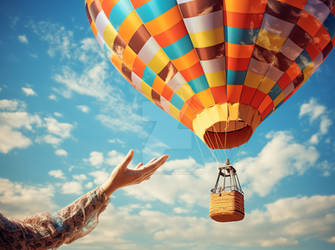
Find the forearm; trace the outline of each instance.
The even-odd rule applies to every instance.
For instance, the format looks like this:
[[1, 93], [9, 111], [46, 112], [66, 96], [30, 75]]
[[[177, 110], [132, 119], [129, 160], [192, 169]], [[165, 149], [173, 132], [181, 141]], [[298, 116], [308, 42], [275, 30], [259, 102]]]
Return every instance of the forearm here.
[[104, 190], [100, 187], [84, 195], [77, 200], [61, 210], [54, 216], [47, 214], [42, 214], [28, 218], [22, 221], [12, 220], [0, 220], [1, 237], [0, 238], [0, 248], [7, 249], [2, 246], [8, 246], [11, 248], [16, 248], [19, 244], [24, 249], [39, 249], [56, 248], [65, 243], [70, 243], [79, 238], [84, 236], [94, 229], [98, 222], [98, 216], [106, 207], [109, 201], [109, 197], [105, 195]]

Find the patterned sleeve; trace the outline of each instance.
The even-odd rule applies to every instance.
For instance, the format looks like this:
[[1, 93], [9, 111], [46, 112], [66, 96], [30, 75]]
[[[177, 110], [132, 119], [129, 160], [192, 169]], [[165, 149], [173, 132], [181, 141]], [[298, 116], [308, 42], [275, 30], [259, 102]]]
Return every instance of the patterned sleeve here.
[[95, 228], [98, 223], [98, 218], [101, 212], [103, 212], [109, 203], [109, 199], [100, 187], [99, 187], [94, 190], [84, 195], [74, 202], [56, 213], [55, 215], [45, 214], [47, 213], [41, 214], [21, 220], [9, 219], [5, 217], [0, 213], [0, 249], [54, 249], [59, 247], [64, 243], [68, 244], [81, 237], [85, 236]]

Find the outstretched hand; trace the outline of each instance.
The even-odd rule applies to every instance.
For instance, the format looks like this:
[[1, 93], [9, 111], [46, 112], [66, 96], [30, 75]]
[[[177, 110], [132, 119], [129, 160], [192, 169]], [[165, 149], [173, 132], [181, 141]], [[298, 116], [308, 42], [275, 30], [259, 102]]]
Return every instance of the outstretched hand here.
[[145, 165], [144, 166], [142, 162], [138, 164], [135, 169], [130, 169], [127, 167], [131, 161], [133, 157], [134, 151], [131, 149], [121, 164], [118, 165], [113, 171], [110, 177], [102, 186], [102, 187], [106, 193], [109, 197], [114, 191], [120, 188], [127, 186], [141, 183], [142, 181], [150, 179], [151, 175], [162, 165], [163, 165], [169, 156], [165, 154], [158, 159], [154, 158]]

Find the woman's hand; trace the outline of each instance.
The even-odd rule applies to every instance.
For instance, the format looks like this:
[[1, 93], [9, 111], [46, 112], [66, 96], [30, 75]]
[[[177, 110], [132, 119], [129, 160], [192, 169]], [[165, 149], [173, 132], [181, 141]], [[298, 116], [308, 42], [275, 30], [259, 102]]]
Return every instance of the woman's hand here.
[[120, 188], [127, 186], [141, 183], [142, 181], [150, 179], [151, 175], [162, 165], [163, 165], [169, 156], [165, 154], [158, 159], [154, 158], [144, 166], [142, 162], [138, 164], [135, 169], [131, 169], [127, 168], [132, 159], [134, 151], [130, 150], [128, 154], [125, 158], [123, 162], [114, 169], [110, 177], [102, 186], [106, 194], [106, 195], [110, 196], [114, 191]]

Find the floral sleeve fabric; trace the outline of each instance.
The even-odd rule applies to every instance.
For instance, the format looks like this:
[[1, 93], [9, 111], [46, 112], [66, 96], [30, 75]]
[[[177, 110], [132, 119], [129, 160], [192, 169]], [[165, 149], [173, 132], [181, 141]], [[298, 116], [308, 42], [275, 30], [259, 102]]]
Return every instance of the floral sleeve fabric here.
[[108, 198], [100, 187], [84, 195], [74, 202], [56, 213], [55, 215], [45, 214], [47, 213], [41, 214], [21, 220], [9, 219], [5, 217], [0, 213], [0, 249], [55, 249], [65, 243], [68, 244], [79, 238], [84, 236], [93, 230], [98, 223], [98, 218], [101, 212], [103, 212], [109, 203], [109, 196]]

